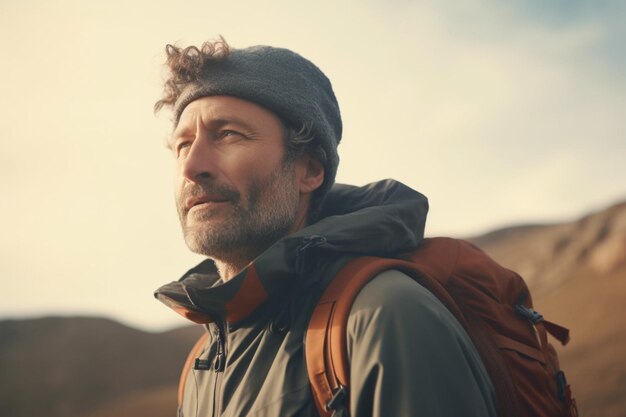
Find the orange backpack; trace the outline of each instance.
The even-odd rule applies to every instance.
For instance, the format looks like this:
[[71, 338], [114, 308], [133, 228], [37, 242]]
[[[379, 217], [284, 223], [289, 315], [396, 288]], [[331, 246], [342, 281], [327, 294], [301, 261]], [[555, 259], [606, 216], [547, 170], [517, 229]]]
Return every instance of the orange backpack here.
[[578, 415], [571, 391], [559, 366], [555, 349], [546, 341], [548, 332], [565, 345], [569, 339], [569, 330], [545, 320], [532, 309], [532, 301], [527, 286], [519, 275], [502, 267], [469, 242], [447, 238], [425, 239], [418, 249], [397, 259], [370, 257], [357, 258], [347, 264], [337, 275], [325, 291], [313, 312], [306, 336], [306, 362], [317, 408], [321, 416], [329, 417], [340, 401], [345, 401], [349, 393], [349, 364], [347, 358], [347, 322], [351, 306], [361, 288], [381, 272], [392, 269], [402, 271], [433, 293], [453, 314], [469, 334], [481, 357], [495, 388], [499, 416], [534, 417], [574, 417]]
[[[343, 267], [324, 292], [314, 310], [307, 330], [305, 348], [307, 368], [314, 398], [320, 417], [330, 417], [340, 404], [349, 406], [349, 363], [347, 357], [347, 322], [352, 304], [361, 289], [381, 272], [392, 269], [404, 272], [435, 295], [452, 313], [466, 330], [476, 347], [490, 376], [496, 392], [498, 415], [504, 417], [578, 417], [576, 405], [553, 347], [547, 340], [547, 332], [564, 344], [569, 340], [569, 330], [545, 320], [532, 307], [532, 302], [528, 288], [520, 276], [498, 264], [469, 242], [447, 238], [424, 239], [418, 249], [398, 258], [358, 257]], [[200, 339], [188, 356], [179, 384], [179, 404], [182, 404], [182, 396], [187, 375], [206, 339], [206, 333]]]

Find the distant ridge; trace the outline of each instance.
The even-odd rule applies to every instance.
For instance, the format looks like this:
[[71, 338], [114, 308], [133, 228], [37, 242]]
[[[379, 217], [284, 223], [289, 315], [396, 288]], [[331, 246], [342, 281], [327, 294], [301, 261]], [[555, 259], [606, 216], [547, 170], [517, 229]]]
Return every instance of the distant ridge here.
[[165, 386], [170, 396], [162, 401], [170, 406], [168, 412], [154, 410], [168, 416], [175, 415], [174, 402], [174, 387], [186, 352], [200, 331], [196, 328], [187, 328], [161, 333], [149, 333], [130, 328], [108, 319], [79, 317], [69, 318], [52, 317], [26, 320], [0, 320], [0, 416], [22, 417], [43, 416], [54, 417], [85, 416], [117, 399], [155, 390], [162, 393]]
[[511, 238], [515, 239], [522, 235], [535, 232], [546, 227], [553, 226], [553, 224], [522, 224], [493, 230], [477, 237], [472, 237], [468, 239], [472, 241], [477, 245], [481, 247], [485, 247], [498, 244], [498, 243]]
[[549, 291], [555, 288], [564, 280], [571, 279], [582, 273], [594, 276], [602, 276], [615, 272], [626, 265], [626, 202], [621, 202], [601, 211], [584, 216], [578, 220], [566, 223], [545, 225], [527, 225], [504, 228], [470, 239], [474, 243], [485, 250], [498, 261], [521, 274], [532, 287], [535, 292]]

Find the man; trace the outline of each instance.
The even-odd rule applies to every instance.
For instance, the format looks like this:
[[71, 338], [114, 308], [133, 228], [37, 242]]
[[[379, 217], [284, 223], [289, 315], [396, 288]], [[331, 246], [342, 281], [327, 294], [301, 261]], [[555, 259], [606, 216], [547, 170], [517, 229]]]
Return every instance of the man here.
[[[346, 262], [361, 254], [391, 255], [417, 247], [422, 239], [427, 207], [426, 197], [390, 179], [361, 188], [333, 184], [338, 164], [337, 147], [343, 130], [339, 110], [329, 79], [312, 63], [290, 50], [268, 47], [232, 49], [222, 40], [184, 49], [167, 45], [167, 62], [171, 75], [156, 111], [165, 106], [173, 111], [174, 128], [170, 144], [176, 163], [176, 203], [186, 242], [190, 249], [209, 258], [185, 274], [182, 279], [157, 289], [156, 297], [195, 322], [204, 324], [210, 336], [187, 379], [179, 416], [317, 416], [305, 364], [303, 340], [311, 312], [325, 287]], [[495, 416], [492, 386], [477, 353], [464, 330], [443, 305], [426, 290], [399, 271], [385, 271], [362, 289], [351, 309], [347, 328], [351, 386], [349, 400], [335, 409], [337, 415], [368, 416]]]

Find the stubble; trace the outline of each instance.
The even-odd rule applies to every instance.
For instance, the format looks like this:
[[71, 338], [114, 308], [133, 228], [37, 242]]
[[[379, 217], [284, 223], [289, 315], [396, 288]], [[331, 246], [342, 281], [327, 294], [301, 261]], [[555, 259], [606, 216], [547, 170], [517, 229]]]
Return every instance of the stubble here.
[[[248, 189], [246, 198], [242, 198], [241, 194], [232, 187], [208, 182], [202, 185], [194, 185], [184, 191], [177, 201], [177, 206], [186, 243], [192, 251], [225, 263], [246, 263], [251, 261], [280, 239], [288, 234], [295, 221], [299, 196], [294, 182], [292, 164], [287, 162], [265, 180], [252, 182]], [[202, 194], [220, 195], [228, 200], [227, 207], [221, 207], [221, 212], [208, 210], [195, 214], [193, 220], [189, 219], [189, 213], [184, 207], [183, 203], [187, 197]]]

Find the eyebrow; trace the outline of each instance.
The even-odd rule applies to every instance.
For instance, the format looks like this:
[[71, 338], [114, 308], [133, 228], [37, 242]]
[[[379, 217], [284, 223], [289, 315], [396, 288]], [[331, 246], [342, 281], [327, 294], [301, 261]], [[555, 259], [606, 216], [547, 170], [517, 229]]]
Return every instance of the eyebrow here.
[[217, 127], [221, 127], [228, 124], [233, 124], [238, 125], [248, 130], [255, 130], [253, 126], [246, 121], [235, 116], [228, 116], [230, 117], [219, 118], [211, 120], [210, 124]]
[[[255, 130], [253, 126], [246, 122], [246, 121], [235, 116], [230, 116], [226, 117], [222, 117], [210, 120], [209, 126], [213, 128], [218, 128], [228, 124], [234, 124], [240, 126], [245, 129], [251, 131]], [[188, 126], [181, 128], [179, 123], [173, 131], [168, 142], [172, 144], [174, 138], [181, 136], [186, 132], [193, 130], [196, 126]]]

